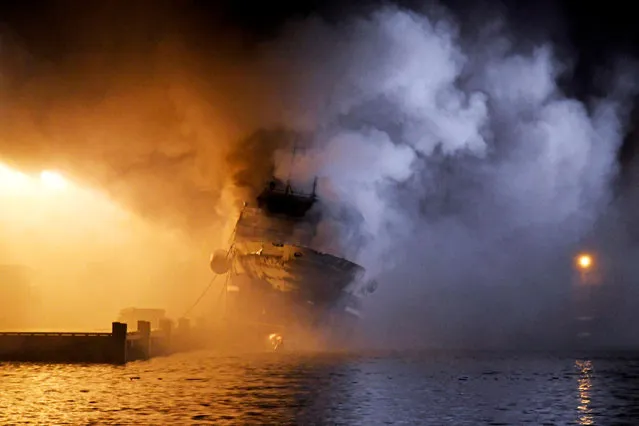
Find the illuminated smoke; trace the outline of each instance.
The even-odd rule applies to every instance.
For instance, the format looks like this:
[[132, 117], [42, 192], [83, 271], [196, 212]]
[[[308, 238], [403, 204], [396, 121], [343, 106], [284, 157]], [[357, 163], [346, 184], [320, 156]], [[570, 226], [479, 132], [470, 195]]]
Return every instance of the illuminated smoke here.
[[[621, 136], [617, 99], [603, 100], [588, 111], [586, 105], [564, 96], [556, 83], [563, 65], [554, 57], [551, 44], [542, 44], [527, 51], [518, 52], [506, 33], [491, 34], [479, 48], [467, 49], [451, 19], [432, 20], [421, 14], [390, 8], [375, 13], [368, 19], [359, 19], [334, 28], [314, 22], [300, 28], [295, 27], [283, 47], [276, 45], [271, 51], [286, 51], [286, 69], [305, 69], [300, 91], [290, 110], [308, 111], [307, 105], [315, 105], [315, 149], [301, 155], [296, 176], [318, 174], [329, 179], [331, 189], [342, 203], [348, 203], [361, 212], [365, 219], [362, 231], [375, 240], [362, 252], [363, 262], [376, 246], [397, 243], [397, 237], [421, 220], [422, 214], [411, 201], [427, 204], [445, 192], [462, 212], [492, 207], [503, 209], [502, 218], [514, 221], [509, 226], [568, 224], [579, 233], [593, 218], [604, 196]], [[319, 39], [319, 48], [309, 49]], [[308, 120], [297, 120], [309, 126]], [[375, 256], [367, 260], [375, 264]]]
[[[552, 329], [545, 321], [563, 306], [570, 283], [570, 251], [591, 230], [610, 197], [609, 184], [615, 173], [615, 155], [621, 143], [627, 103], [634, 90], [623, 78], [609, 87], [607, 99], [595, 99], [588, 105], [565, 95], [558, 85], [559, 77], [570, 72], [569, 64], [558, 59], [550, 42], [519, 49], [516, 38], [498, 24], [477, 29], [474, 41], [462, 38], [454, 20], [444, 14], [430, 16], [386, 7], [368, 16], [332, 26], [314, 20], [292, 27], [282, 40], [269, 47], [269, 54], [282, 54], [282, 62], [272, 62], [277, 69], [291, 70], [295, 90], [288, 110], [301, 130], [314, 130], [314, 148], [303, 153], [292, 175], [306, 183], [314, 173], [322, 177], [329, 213], [336, 205], [347, 206], [359, 213], [357, 222], [332, 216], [333, 236], [354, 228], [362, 238], [342, 240], [342, 249], [366, 266], [372, 275], [382, 275], [384, 284], [369, 304], [372, 321], [380, 320], [375, 330], [386, 327], [394, 339], [425, 343], [426, 336], [468, 344], [495, 344]], [[284, 166], [280, 175], [291, 173]]]

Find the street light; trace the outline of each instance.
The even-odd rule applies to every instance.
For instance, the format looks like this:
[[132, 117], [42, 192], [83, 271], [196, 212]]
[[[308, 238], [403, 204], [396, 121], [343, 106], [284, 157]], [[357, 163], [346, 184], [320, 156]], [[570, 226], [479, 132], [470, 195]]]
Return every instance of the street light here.
[[586, 285], [588, 286], [601, 284], [601, 276], [600, 265], [597, 265], [597, 260], [594, 254], [586, 253], [585, 252], [579, 254], [575, 257], [576, 283], [581, 286]]
[[14, 169], [0, 162], [0, 194], [5, 193], [12, 195], [32, 196], [40, 188], [59, 190], [69, 187], [69, 181], [58, 172], [50, 170], [43, 170], [39, 175], [39, 182], [36, 176], [30, 175]]
[[582, 254], [577, 257], [577, 267], [582, 270], [587, 270], [591, 268], [593, 263], [593, 260], [591, 255], [587, 254]]
[[57, 172], [48, 170], [45, 170], [40, 173], [40, 179], [43, 184], [48, 187], [54, 189], [62, 189], [67, 187], [68, 183], [62, 175]]
[[0, 162], [0, 190], [20, 193], [28, 189], [31, 182], [28, 176], [5, 165]]

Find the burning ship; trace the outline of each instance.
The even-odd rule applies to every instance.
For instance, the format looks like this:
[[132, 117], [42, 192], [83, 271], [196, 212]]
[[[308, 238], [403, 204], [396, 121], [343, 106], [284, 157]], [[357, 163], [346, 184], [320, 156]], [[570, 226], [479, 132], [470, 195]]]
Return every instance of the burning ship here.
[[235, 227], [229, 251], [220, 250], [211, 257], [211, 269], [218, 274], [226, 274], [226, 286], [225, 319], [229, 329], [242, 336], [269, 337], [271, 344], [276, 347], [286, 338], [287, 342], [301, 339], [302, 335], [322, 336], [330, 341], [346, 338], [359, 317], [362, 299], [377, 289], [376, 281], [364, 281], [365, 271], [363, 267], [342, 257], [318, 251], [313, 245], [319, 219], [314, 208], [319, 199], [316, 194], [317, 178], [313, 184], [312, 193], [295, 192], [289, 183], [273, 179], [251, 204], [245, 203]]

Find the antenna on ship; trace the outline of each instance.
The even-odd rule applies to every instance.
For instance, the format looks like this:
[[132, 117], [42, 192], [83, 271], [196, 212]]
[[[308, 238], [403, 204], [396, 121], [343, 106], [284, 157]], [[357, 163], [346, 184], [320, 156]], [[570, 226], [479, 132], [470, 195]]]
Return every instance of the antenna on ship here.
[[291, 161], [288, 177], [286, 184], [286, 191], [285, 189], [286, 194], [288, 194], [292, 192], [291, 184], [290, 184], [292, 173], [295, 158], [297, 149], [297, 142], [296, 138], [293, 142]]
[[314, 178], [312, 192], [312, 198], [315, 199], [316, 197], [316, 192], [318, 180], [318, 178], [316, 175]]

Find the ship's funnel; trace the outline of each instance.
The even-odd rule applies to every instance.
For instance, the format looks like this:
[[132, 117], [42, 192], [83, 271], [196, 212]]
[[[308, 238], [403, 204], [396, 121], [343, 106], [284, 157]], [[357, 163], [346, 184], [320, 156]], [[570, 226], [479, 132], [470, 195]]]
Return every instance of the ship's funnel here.
[[211, 256], [210, 261], [210, 267], [213, 272], [217, 274], [225, 274], [230, 268], [230, 261], [228, 257], [228, 254], [226, 250], [219, 249], [214, 252]]

